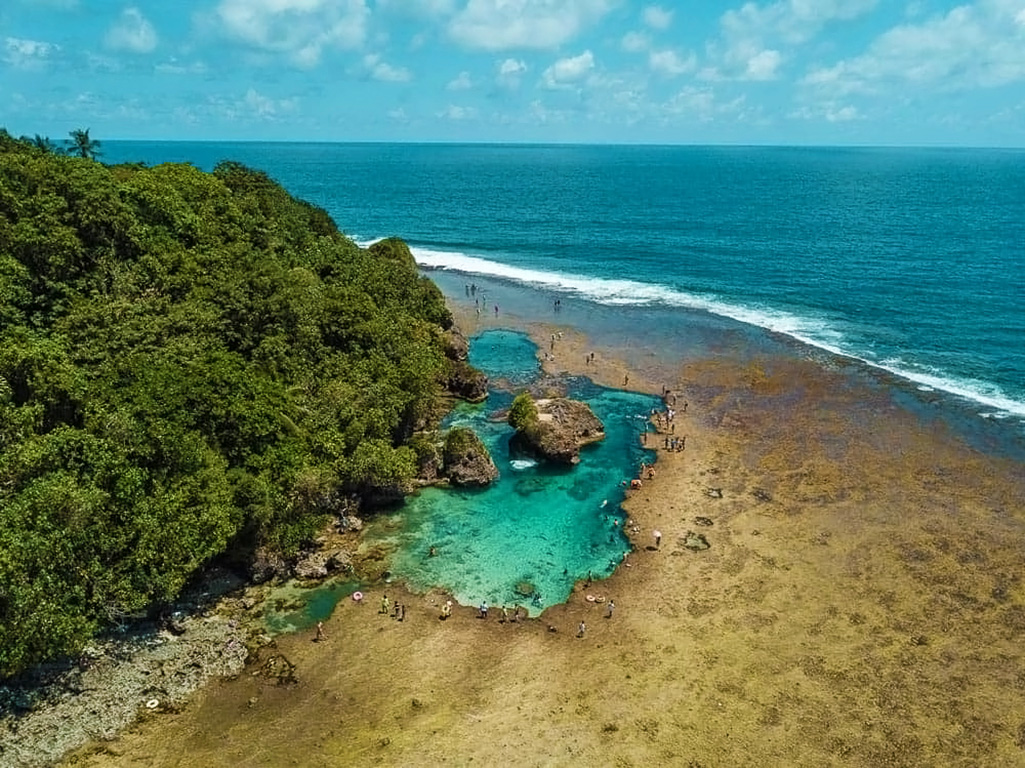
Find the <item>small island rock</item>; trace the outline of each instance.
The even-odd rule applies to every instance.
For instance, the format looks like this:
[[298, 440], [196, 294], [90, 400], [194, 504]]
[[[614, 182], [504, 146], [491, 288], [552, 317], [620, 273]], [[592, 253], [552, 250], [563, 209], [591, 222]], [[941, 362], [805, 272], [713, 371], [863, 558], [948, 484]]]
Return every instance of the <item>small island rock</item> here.
[[514, 449], [528, 453], [550, 462], [564, 464], [575, 464], [579, 462], [579, 451], [584, 445], [604, 439], [605, 433], [603, 424], [585, 403], [561, 397], [533, 400], [528, 393], [522, 393], [516, 400], [510, 410], [509, 423], [518, 430], [512, 439]]

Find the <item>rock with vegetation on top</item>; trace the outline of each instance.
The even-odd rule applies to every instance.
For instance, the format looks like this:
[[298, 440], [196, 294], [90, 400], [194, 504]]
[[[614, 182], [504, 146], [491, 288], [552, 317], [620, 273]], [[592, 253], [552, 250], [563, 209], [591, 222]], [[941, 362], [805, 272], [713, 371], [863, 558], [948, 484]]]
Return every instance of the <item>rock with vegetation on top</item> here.
[[458, 327], [454, 326], [442, 334], [442, 341], [446, 355], [450, 360], [459, 361], [466, 361], [468, 356], [469, 348], [469, 343]]
[[514, 449], [528, 453], [550, 462], [564, 464], [575, 464], [579, 462], [579, 451], [584, 445], [604, 439], [605, 435], [604, 426], [585, 403], [561, 397], [535, 400], [526, 391], [515, 399], [509, 413], [509, 422], [517, 431], [512, 439]]
[[469, 402], [481, 402], [487, 398], [488, 390], [488, 377], [465, 361], [455, 360], [448, 360], [448, 374], [446, 382], [446, 389], [456, 396]]
[[473, 430], [463, 427], [455, 427], [446, 436], [443, 454], [444, 471], [452, 484], [466, 486], [485, 486], [498, 477], [499, 473], [485, 446]]

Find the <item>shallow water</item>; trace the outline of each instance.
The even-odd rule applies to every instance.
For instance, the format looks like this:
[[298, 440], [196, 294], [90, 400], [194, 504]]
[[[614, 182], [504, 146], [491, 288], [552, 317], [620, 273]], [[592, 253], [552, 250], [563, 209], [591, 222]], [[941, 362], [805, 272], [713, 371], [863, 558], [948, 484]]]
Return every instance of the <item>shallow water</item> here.
[[[546, 607], [566, 601], [575, 581], [589, 577], [604, 578], [612, 572], [631, 547], [622, 532], [625, 518], [620, 506], [625, 494], [619, 482], [636, 476], [640, 463], [654, 461], [654, 454], [641, 446], [640, 437], [651, 409], [658, 405], [658, 400], [646, 395], [602, 388], [583, 378], [569, 380], [569, 397], [585, 401], [605, 424], [606, 440], [583, 449], [580, 464], [569, 468], [548, 467], [509, 452], [509, 439], [514, 431], [504, 422], [490, 419], [496, 410], [508, 408], [515, 393], [493, 388], [485, 404], [457, 406], [443, 426], [465, 425], [474, 429], [486, 444], [500, 472], [500, 478], [486, 489], [429, 488], [409, 500], [396, 514], [376, 519], [366, 530], [367, 543], [386, 543], [393, 551], [390, 567], [393, 576], [407, 582], [413, 589], [444, 588], [462, 604], [476, 605], [486, 599], [491, 606], [521, 604], [535, 615]], [[525, 383], [537, 373], [536, 348], [523, 334], [506, 331], [489, 331], [471, 340], [470, 360], [495, 380], [505, 379]]]
[[277, 586], [267, 595], [265, 603], [264, 623], [271, 635], [312, 629], [320, 621], [326, 621], [332, 614], [339, 601], [352, 595], [359, 587], [358, 582], [342, 579], [330, 579], [308, 589], [293, 581]]

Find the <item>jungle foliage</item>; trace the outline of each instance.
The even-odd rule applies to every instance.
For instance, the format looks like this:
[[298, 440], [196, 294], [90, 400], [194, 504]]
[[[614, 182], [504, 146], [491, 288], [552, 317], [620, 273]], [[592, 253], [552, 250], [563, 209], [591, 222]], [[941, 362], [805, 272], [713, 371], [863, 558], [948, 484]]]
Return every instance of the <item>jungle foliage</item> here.
[[407, 490], [417, 467], [417, 453], [405, 443], [434, 414], [446, 368], [441, 336], [452, 320], [434, 284], [419, 277], [407, 246], [393, 239], [363, 250], [341, 234], [325, 211], [293, 198], [263, 173], [227, 161], [208, 174], [186, 164], [106, 166], [88, 157], [96, 142], [83, 132], [80, 157], [50, 152], [43, 142], [16, 140], [0, 129], [0, 678], [42, 659], [75, 652], [103, 625], [174, 599], [196, 570], [226, 550], [268, 546], [292, 553], [349, 500]]

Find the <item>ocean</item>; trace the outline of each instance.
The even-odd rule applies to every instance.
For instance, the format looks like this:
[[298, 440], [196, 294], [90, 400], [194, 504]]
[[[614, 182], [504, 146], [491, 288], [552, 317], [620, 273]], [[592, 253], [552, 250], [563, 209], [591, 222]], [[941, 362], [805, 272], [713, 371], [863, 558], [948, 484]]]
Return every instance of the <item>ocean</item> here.
[[[802, 349], [856, 362], [959, 415], [961, 428], [987, 449], [1017, 452], [1025, 432], [1025, 151], [968, 149], [250, 143], [110, 142], [104, 143], [104, 161], [189, 162], [207, 170], [225, 158], [263, 169], [296, 195], [325, 208], [347, 234], [360, 243], [395, 234], [406, 239], [422, 267], [452, 273], [441, 285], [453, 296], [470, 280], [543, 293], [546, 307], [556, 296], [603, 321], [606, 340], [673, 328], [685, 317], [691, 329], [753, 329]], [[681, 343], [678, 333], [649, 342], [658, 346]], [[970, 423], [972, 419], [1004, 422], [998, 429]]]

